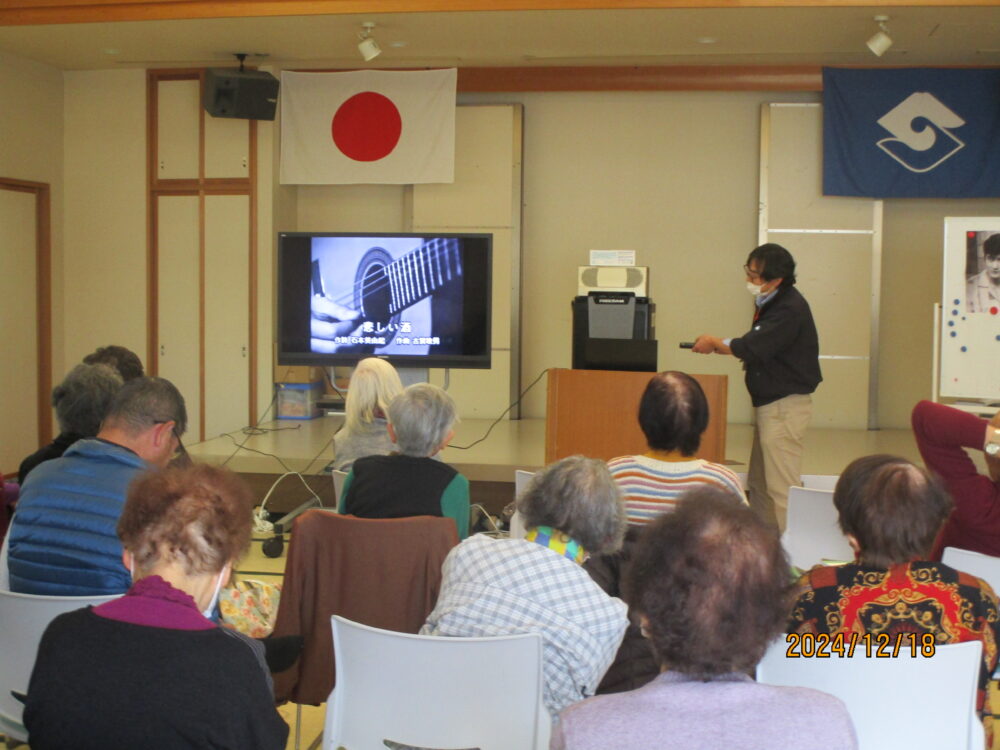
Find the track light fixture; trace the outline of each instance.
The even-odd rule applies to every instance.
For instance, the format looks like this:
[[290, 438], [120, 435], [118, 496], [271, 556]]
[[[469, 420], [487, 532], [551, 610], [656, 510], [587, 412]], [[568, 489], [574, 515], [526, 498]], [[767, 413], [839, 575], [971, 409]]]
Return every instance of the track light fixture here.
[[376, 24], [373, 22], [362, 22], [362, 30], [357, 37], [361, 40], [358, 45], [358, 49], [365, 62], [369, 62], [381, 54], [382, 50], [371, 34]]
[[887, 25], [889, 17], [885, 15], [876, 15], [873, 20], [878, 24], [879, 30], [867, 40], [866, 44], [873, 54], [880, 57], [892, 46], [893, 41], [888, 32]]

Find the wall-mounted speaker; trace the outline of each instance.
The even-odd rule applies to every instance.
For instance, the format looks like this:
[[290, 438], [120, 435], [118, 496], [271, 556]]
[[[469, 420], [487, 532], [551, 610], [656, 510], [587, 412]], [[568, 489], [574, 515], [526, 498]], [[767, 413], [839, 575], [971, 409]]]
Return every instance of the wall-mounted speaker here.
[[578, 295], [584, 296], [591, 292], [631, 292], [637, 297], [643, 297], [647, 296], [648, 267], [610, 266], [584, 266], [578, 268]]
[[204, 83], [203, 106], [210, 115], [217, 117], [262, 120], [274, 120], [278, 98], [279, 80], [269, 73], [255, 70], [241, 70], [234, 68], [206, 69]]

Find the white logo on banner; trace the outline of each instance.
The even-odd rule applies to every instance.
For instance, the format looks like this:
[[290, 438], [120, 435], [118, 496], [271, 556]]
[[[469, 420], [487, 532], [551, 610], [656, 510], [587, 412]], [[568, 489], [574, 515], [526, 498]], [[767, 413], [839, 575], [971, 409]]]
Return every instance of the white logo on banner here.
[[[965, 121], [928, 92], [914, 92], [876, 122], [895, 136], [877, 141], [877, 145], [909, 171], [917, 173], [927, 172], [937, 167], [964, 147], [965, 143], [956, 137], [949, 129], [964, 126]], [[921, 121], [919, 128], [914, 128], [914, 122]]]

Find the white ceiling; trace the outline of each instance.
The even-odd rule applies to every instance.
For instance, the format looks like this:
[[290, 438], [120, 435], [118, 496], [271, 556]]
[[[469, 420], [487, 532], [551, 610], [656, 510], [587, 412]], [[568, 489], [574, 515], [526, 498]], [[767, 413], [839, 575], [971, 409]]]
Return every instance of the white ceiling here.
[[[664, 65], [1000, 65], [1000, 7], [893, 7], [887, 10], [894, 45], [882, 59], [871, 54], [863, 43], [876, 29], [873, 8], [849, 7], [586, 10], [419, 13], [155, 21], [0, 27], [0, 50], [67, 70], [124, 67], [169, 67], [225, 64], [234, 52], [264, 53], [269, 57], [248, 59], [254, 65], [327, 68], [453, 66]], [[356, 49], [361, 21], [376, 21], [374, 35], [384, 52], [366, 67]]]

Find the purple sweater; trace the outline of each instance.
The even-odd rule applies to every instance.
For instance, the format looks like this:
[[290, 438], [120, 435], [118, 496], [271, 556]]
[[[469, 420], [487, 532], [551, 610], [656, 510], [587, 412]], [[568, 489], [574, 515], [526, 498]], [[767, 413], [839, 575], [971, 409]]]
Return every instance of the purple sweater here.
[[846, 709], [839, 699], [812, 689], [783, 687], [759, 684], [744, 674], [721, 675], [709, 681], [696, 680], [675, 672], [665, 672], [646, 685], [634, 691], [596, 696], [569, 706], [560, 715], [560, 721], [553, 729], [550, 750], [649, 750], [718, 750], [723, 747], [744, 750], [773, 750], [793, 747], [797, 750], [857, 750], [857, 744], [854, 729]]
[[137, 580], [124, 596], [93, 608], [94, 613], [103, 618], [140, 625], [178, 630], [213, 630], [218, 625], [202, 615], [192, 597], [185, 592], [175, 588], [159, 576], [154, 575]]

